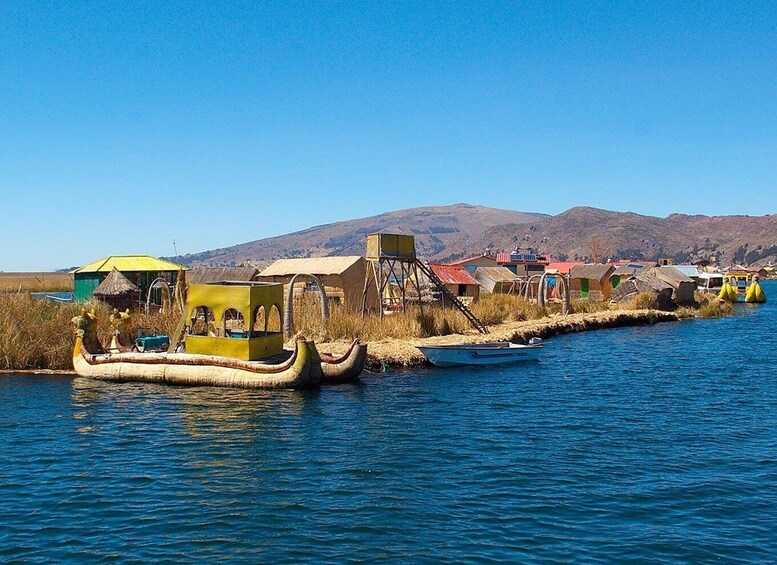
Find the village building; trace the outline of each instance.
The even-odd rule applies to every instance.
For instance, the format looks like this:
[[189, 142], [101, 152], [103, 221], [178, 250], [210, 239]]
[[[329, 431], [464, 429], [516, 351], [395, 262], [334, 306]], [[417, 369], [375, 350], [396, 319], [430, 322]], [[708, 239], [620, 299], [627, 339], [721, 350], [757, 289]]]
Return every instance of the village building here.
[[140, 288], [130, 281], [115, 268], [113, 268], [106, 278], [93, 290], [93, 297], [113, 308], [123, 311], [127, 309], [134, 309], [138, 307], [140, 303]]
[[482, 255], [478, 256], [474, 256], [449, 263], [451, 265], [464, 267], [468, 272], [473, 273], [480, 268], [487, 267], [498, 267], [499, 265], [495, 257], [492, 257], [488, 255]]
[[191, 270], [187, 275], [187, 282], [190, 284], [202, 284], [226, 282], [253, 282], [260, 271], [255, 267], [217, 267], [215, 268], [196, 268]]
[[95, 290], [108, 276], [115, 269], [139, 289], [141, 302], [145, 300], [152, 286], [161, 278], [170, 289], [176, 284], [179, 274], [188, 268], [172, 262], [146, 255], [129, 255], [127, 256], [109, 256], [88, 264], [73, 271], [75, 301], [81, 303], [92, 299]]
[[545, 268], [545, 272], [551, 274], [555, 274], [568, 275], [571, 269], [576, 266], [583, 265], [583, 262], [575, 261], [566, 261], [562, 262], [558, 261], [551, 261]]
[[542, 275], [550, 261], [548, 256], [530, 251], [523, 253], [517, 248], [511, 253], [498, 253], [496, 259], [498, 264], [508, 269], [512, 272], [520, 277], [524, 277], [528, 278], [534, 275]]
[[617, 288], [614, 288], [611, 293], [611, 300], [617, 302], [626, 302], [635, 298], [641, 293], [649, 293], [653, 295], [660, 310], [670, 310], [675, 307], [675, 303], [673, 299], [674, 290], [671, 285], [657, 277], [655, 268], [651, 268], [647, 269], [643, 269], [634, 275], [621, 281]]
[[616, 266], [611, 277], [611, 285], [613, 289], [618, 288], [622, 282], [634, 276], [644, 268], [642, 267], [622, 265], [624, 266]]
[[696, 282], [692, 278], [688, 276], [676, 266], [660, 266], [652, 268], [656, 277], [671, 286], [673, 290], [672, 298], [676, 304], [681, 305], [693, 304], [696, 301], [694, 295], [696, 287]]
[[464, 266], [434, 264], [430, 263], [429, 266], [432, 271], [443, 283], [453, 295], [462, 300], [464, 303], [477, 301], [480, 294], [480, 284]]
[[615, 269], [611, 264], [585, 264], [575, 266], [570, 269], [569, 275], [570, 297], [573, 299], [579, 299], [597, 301], [609, 301], [612, 288], [612, 284], [611, 277]]
[[[316, 276], [324, 286], [328, 301], [332, 303], [340, 304], [353, 311], [361, 310], [367, 263], [365, 258], [360, 256], [336, 256], [330, 257], [281, 259], [273, 263], [255, 277], [257, 281], [289, 284], [294, 276], [300, 274]], [[308, 290], [315, 290], [312, 280], [299, 277], [305, 284], [295, 285], [295, 296], [299, 297]], [[368, 307], [379, 308], [378, 294], [374, 284], [368, 288], [367, 299]], [[284, 296], [289, 290], [284, 285]]]
[[473, 276], [480, 284], [481, 293], [490, 294], [519, 294], [522, 287], [522, 279], [505, 267], [499, 266], [491, 267], [480, 267], [475, 270]]
[[775, 275], [775, 268], [770, 265], [759, 268], [757, 272], [760, 278], [773, 278]]
[[687, 277], [695, 281], [699, 278], [699, 268], [695, 265], [673, 265], [670, 267], [677, 270]]
[[658, 265], [653, 261], [616, 260], [606, 263], [615, 267], [615, 269], [611, 277], [611, 285], [613, 289], [618, 288], [622, 282], [637, 274]]

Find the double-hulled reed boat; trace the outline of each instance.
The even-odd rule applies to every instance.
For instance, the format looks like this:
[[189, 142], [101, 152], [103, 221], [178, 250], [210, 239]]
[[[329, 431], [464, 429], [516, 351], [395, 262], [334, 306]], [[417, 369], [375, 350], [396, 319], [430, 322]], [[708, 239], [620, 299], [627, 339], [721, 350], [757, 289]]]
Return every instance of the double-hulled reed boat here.
[[[267, 389], [297, 389], [357, 380], [366, 363], [366, 345], [355, 340], [344, 355], [338, 357], [318, 352], [313, 341], [302, 339], [297, 340], [293, 351], [284, 351], [282, 332], [268, 331], [268, 312], [277, 313], [279, 325], [282, 285], [254, 283], [220, 283], [188, 286], [187, 303], [182, 324], [182, 347], [177, 347], [178, 335], [169, 351], [155, 352], [132, 351], [126, 340], [120, 337], [120, 327], [127, 319], [115, 312], [113, 317], [115, 336], [108, 352], [102, 352], [94, 331], [94, 314], [85, 312], [72, 320], [78, 329], [73, 357], [74, 368], [78, 375], [101, 380], [124, 382], [148, 382], [181, 385], [199, 385]], [[215, 320], [221, 319], [221, 327], [216, 327]]]

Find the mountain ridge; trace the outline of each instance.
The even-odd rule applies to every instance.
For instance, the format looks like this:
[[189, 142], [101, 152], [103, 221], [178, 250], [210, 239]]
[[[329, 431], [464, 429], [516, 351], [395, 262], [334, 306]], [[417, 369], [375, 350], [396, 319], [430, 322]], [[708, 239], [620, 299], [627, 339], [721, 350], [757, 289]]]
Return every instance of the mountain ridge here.
[[777, 261], [777, 215], [754, 216], [740, 215], [725, 216], [673, 213], [663, 218], [635, 213], [612, 211], [586, 206], [577, 206], [555, 215], [510, 210], [460, 203], [455, 205], [408, 208], [366, 217], [324, 224], [289, 233], [207, 251], [169, 258], [190, 266], [229, 266], [249, 263], [262, 266], [280, 258], [337, 255], [363, 255], [366, 234], [377, 232], [414, 234], [419, 258], [436, 261], [449, 261], [490, 251], [494, 253], [521, 247], [547, 253], [557, 259], [601, 260], [606, 258], [655, 260], [668, 257], [678, 262], [718, 259], [722, 264], [743, 263], [759, 265]]

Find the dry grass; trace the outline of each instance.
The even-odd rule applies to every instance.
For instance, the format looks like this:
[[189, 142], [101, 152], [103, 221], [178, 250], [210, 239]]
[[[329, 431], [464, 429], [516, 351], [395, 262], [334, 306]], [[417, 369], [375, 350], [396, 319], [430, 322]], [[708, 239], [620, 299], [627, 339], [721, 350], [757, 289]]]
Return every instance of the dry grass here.
[[[463, 334], [469, 340], [494, 340], [502, 333], [514, 332], [519, 325], [527, 332], [541, 335], [545, 326], [553, 328], [564, 324], [585, 329], [588, 323], [624, 325], [620, 317], [637, 315], [624, 310], [642, 310], [656, 308], [655, 299], [650, 293], [636, 297], [631, 303], [613, 309], [606, 304], [575, 301], [572, 306], [577, 312], [567, 317], [557, 316], [561, 305], [554, 303], [542, 308], [519, 297], [504, 295], [488, 295], [473, 306], [473, 312], [495, 332], [487, 336], [479, 335], [460, 312], [450, 308], [428, 307], [422, 313], [417, 308], [387, 316], [382, 321], [374, 316], [364, 316], [339, 307], [332, 308], [329, 321], [322, 321], [318, 301], [307, 297], [295, 305], [295, 333], [323, 342], [343, 342], [358, 338], [371, 342], [371, 348], [381, 342], [388, 348], [398, 351], [386, 357], [396, 363], [405, 347], [409, 359], [419, 354], [412, 345], [414, 341], [427, 338], [460, 340]], [[26, 294], [0, 294], [0, 368], [13, 370], [44, 369], [66, 370], [72, 367], [71, 355], [74, 339], [70, 319], [80, 313], [81, 305], [59, 304], [33, 298]], [[179, 311], [163, 314], [133, 314], [128, 335], [133, 338], [139, 328], [154, 328], [169, 335], [174, 333], [180, 317]], [[718, 303], [712, 296], [696, 296], [700, 309], [679, 308], [674, 317], [706, 317], [733, 314], [732, 305]], [[110, 310], [100, 303], [86, 305], [87, 309], [95, 308], [98, 321], [98, 338], [105, 346], [111, 341]]]
[[696, 317], [705, 318], [720, 317], [734, 314], [734, 308], [732, 304], [718, 300], [716, 296], [710, 293], [695, 292], [695, 300], [698, 307], [693, 309]]
[[[471, 334], [477, 333], [463, 316], [453, 308], [425, 307], [422, 315], [417, 308], [385, 316], [382, 321], [374, 316], [362, 316], [339, 307], [334, 307], [327, 322], [321, 320], [319, 303], [315, 297], [306, 295], [295, 304], [295, 333], [322, 342], [349, 341], [356, 338], [371, 342], [389, 339], [397, 340], [425, 338], [439, 336]], [[542, 308], [535, 304], [517, 296], [497, 294], [485, 296], [472, 306], [472, 312], [488, 326], [497, 326], [510, 323], [538, 320], [560, 313], [561, 304], [551, 303]], [[573, 314], [593, 314], [623, 311], [646, 310], [660, 310], [655, 294], [644, 291], [626, 303], [611, 305], [607, 303], [583, 300], [574, 300], [571, 305]], [[683, 307], [676, 310], [677, 316], [682, 318], [720, 316], [733, 313], [733, 309], [720, 304], [711, 296], [697, 293], [698, 308]]]
[[610, 304], [606, 302], [600, 302], [588, 300], [571, 300], [571, 309], [573, 313], [591, 313], [611, 310]]
[[10, 273], [0, 272], [0, 293], [11, 292], [64, 292], [73, 290], [73, 278], [69, 273], [55, 272], [30, 272]]
[[[462, 314], [455, 309], [427, 306], [421, 312], [416, 306], [405, 312], [398, 312], [384, 316], [383, 320], [371, 315], [363, 317], [359, 314], [337, 306], [330, 309], [330, 318], [325, 322], [321, 320], [319, 301], [310, 295], [305, 295], [294, 305], [294, 325], [296, 334], [322, 341], [351, 340], [357, 338], [368, 341], [387, 339], [407, 339], [470, 333], [476, 331]], [[496, 325], [508, 322], [540, 319], [560, 309], [560, 305], [550, 305], [544, 309], [522, 298], [509, 295], [488, 295], [472, 306], [473, 313], [487, 325]]]
[[[82, 306], [73, 304], [60, 304], [33, 298], [28, 294], [0, 294], [0, 369], [22, 370], [31, 369], [44, 369], [67, 370], [72, 369], [71, 355], [74, 342], [74, 334], [70, 319], [80, 313]], [[139, 328], [151, 328], [170, 333], [174, 332], [179, 319], [177, 311], [166, 314], [133, 314], [130, 324], [129, 335], [134, 336]], [[82, 305], [88, 309], [94, 308], [98, 321], [98, 337], [105, 346], [110, 342], [112, 332], [109, 321], [110, 310], [100, 303]]]
[[641, 292], [625, 304], [625, 309], [634, 310], [656, 310], [660, 309], [656, 294], [649, 292]]
[[734, 314], [734, 308], [732, 304], [727, 302], [723, 302], [715, 300], [701, 306], [698, 310], [697, 316], [703, 318], [720, 317]]

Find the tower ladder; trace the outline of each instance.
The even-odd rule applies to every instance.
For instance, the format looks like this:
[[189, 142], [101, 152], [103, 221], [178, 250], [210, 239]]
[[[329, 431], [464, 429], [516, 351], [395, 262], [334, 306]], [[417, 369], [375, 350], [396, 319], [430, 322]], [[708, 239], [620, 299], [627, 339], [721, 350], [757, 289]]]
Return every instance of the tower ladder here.
[[428, 265], [416, 259], [416, 263], [418, 267], [429, 279], [433, 285], [437, 287], [444, 297], [450, 301], [480, 333], [488, 334], [489, 330], [472, 312], [469, 307], [465, 304], [449, 290], [442, 280], [436, 275]]

